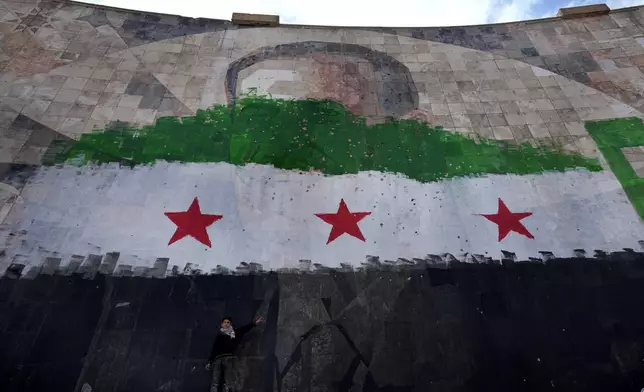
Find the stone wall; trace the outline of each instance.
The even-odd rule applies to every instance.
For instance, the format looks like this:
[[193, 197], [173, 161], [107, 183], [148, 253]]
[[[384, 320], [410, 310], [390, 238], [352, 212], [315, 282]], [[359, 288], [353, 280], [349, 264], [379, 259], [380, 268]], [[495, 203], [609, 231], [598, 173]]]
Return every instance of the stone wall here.
[[644, 227], [644, 6], [579, 18], [557, 18], [487, 26], [419, 28], [246, 27], [228, 22], [139, 13], [51, 0], [0, 1], [0, 303], [0, 391], [207, 391], [210, 375], [203, 367], [222, 315], [232, 315], [237, 326], [263, 314], [268, 322], [250, 335], [242, 350], [246, 391], [575, 391], [638, 390], [644, 387], [642, 294]]
[[211, 377], [204, 367], [222, 315], [231, 315], [239, 326], [262, 314], [267, 323], [250, 333], [238, 354], [243, 357], [244, 391], [505, 391], [528, 390], [577, 391], [637, 390], [644, 384], [642, 318], [643, 254], [628, 252], [601, 259], [553, 259], [547, 262], [491, 264], [451, 263], [412, 269], [371, 268], [360, 271], [311, 274], [210, 275], [187, 275], [165, 278], [115, 278], [100, 274], [91, 280], [80, 275], [41, 275], [34, 279], [0, 279], [0, 386], [3, 391], [76, 390], [111, 391], [206, 391]]

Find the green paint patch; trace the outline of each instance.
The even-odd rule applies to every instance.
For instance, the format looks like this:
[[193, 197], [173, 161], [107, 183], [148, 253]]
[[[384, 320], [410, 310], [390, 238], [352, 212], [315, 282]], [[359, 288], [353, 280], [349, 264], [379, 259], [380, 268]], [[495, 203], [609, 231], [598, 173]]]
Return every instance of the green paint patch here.
[[336, 175], [366, 171], [394, 172], [422, 182], [429, 182], [451, 177], [472, 176], [488, 173], [504, 173], [525, 174], [581, 168], [597, 171], [601, 170], [600, 162], [575, 154], [566, 153], [558, 148], [525, 144], [519, 146], [495, 141], [475, 140], [462, 134], [445, 131], [414, 120], [392, 120], [381, 124], [367, 125], [364, 118], [355, 116], [339, 104], [330, 101], [269, 99], [251, 96], [238, 100], [235, 105], [218, 105], [206, 110], [200, 110], [193, 116], [180, 118], [172, 117], [161, 118], [153, 125], [140, 128], [120, 128], [82, 135], [78, 141], [58, 157], [57, 162], [95, 163], [118, 162], [134, 165], [153, 163], [158, 160], [185, 162], [226, 162], [238, 165], [250, 163], [272, 165], [277, 168], [307, 171], [316, 170], [331, 175]]
[[614, 173], [620, 182], [629, 199], [641, 218], [644, 218], [644, 178], [639, 177], [634, 170], [632, 166], [622, 152], [622, 148], [631, 147], [644, 146], [644, 125], [641, 119], [637, 118], [628, 118], [624, 119], [620, 119], [589, 122], [585, 124], [586, 129], [593, 138]]

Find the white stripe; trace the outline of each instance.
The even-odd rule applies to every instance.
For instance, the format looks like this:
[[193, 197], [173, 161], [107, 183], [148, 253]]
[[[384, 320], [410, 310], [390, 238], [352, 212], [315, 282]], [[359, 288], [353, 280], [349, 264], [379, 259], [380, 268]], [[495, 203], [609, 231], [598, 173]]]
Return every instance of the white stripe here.
[[[612, 173], [579, 171], [524, 176], [498, 175], [476, 178], [460, 178], [425, 185], [397, 175], [372, 172], [332, 177], [313, 173], [299, 173], [258, 165], [239, 167], [228, 164], [189, 164], [159, 163], [155, 165], [128, 169], [113, 166], [41, 168], [22, 192], [24, 202], [14, 207], [6, 220], [4, 240], [10, 242], [2, 270], [17, 253], [34, 264], [55, 253], [65, 261], [73, 254], [121, 252], [119, 263], [151, 267], [157, 257], [168, 257], [172, 266], [192, 262], [207, 272], [219, 265], [234, 269], [241, 262], [259, 262], [267, 269], [295, 266], [301, 258], [332, 267], [342, 263], [361, 264], [369, 254], [387, 261], [449, 252], [457, 256], [466, 252], [499, 258], [502, 250], [515, 252], [520, 259], [539, 256], [539, 251], [550, 251], [559, 256], [571, 256], [573, 249], [616, 251], [625, 247], [638, 248], [638, 240], [644, 239], [644, 226]], [[202, 212], [225, 216], [208, 229], [213, 248], [208, 248], [189, 237], [166, 246], [176, 227], [163, 213], [187, 210], [194, 197], [199, 197]], [[326, 246], [331, 227], [313, 214], [336, 212], [342, 197], [352, 212], [372, 212], [358, 224], [367, 240], [363, 242], [345, 234]], [[496, 214], [499, 196], [512, 212], [533, 212], [521, 221], [534, 236], [534, 241], [512, 231], [500, 244], [497, 240], [497, 226], [478, 214]], [[26, 233], [9, 237], [5, 233], [21, 231]]]

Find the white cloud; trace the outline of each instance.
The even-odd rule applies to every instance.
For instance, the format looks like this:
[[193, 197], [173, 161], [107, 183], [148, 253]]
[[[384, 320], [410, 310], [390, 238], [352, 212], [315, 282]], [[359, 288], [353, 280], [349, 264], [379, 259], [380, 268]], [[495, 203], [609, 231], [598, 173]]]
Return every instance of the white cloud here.
[[[395, 0], [391, 1], [379, 0], [328, 0], [321, 2], [313, 2], [298, 0], [239, 0], [235, 2], [206, 0], [136, 0], [136, 6], [132, 0], [84, 0], [91, 3], [100, 4], [114, 7], [188, 16], [221, 19], [230, 19], [233, 12], [275, 14], [279, 15], [283, 23], [314, 25], [349, 26], [452, 26], [506, 22], [554, 16], [560, 7], [572, 6], [597, 3], [597, 0], [576, 0], [565, 5], [567, 0], [563, 0], [561, 6], [556, 4], [559, 0], [548, 6], [537, 7], [541, 0]], [[641, 4], [644, 0], [613, 0], [606, 3], [612, 8], [618, 8]], [[542, 9], [537, 13], [536, 8]]]

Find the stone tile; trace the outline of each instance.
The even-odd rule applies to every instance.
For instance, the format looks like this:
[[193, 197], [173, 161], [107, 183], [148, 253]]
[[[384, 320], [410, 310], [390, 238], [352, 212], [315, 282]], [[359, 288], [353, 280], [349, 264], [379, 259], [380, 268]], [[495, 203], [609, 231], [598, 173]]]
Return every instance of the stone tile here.
[[13, 162], [22, 164], [35, 165], [41, 165], [43, 156], [49, 148], [47, 147], [23, 146], [15, 157]]
[[82, 118], [78, 118], [66, 117], [60, 126], [59, 131], [71, 137], [76, 137], [83, 133], [86, 120]]
[[174, 98], [163, 98], [157, 110], [161, 112], [162, 111], [167, 111], [174, 112], [176, 113], [182, 105], [181, 102]]
[[83, 89], [85, 91], [98, 92], [100, 93], [104, 91], [107, 86], [109, 82], [108, 80], [93, 79], [89, 79], [85, 85]]
[[516, 141], [521, 142], [527, 141], [533, 139], [533, 136], [528, 126], [526, 125], [520, 125], [516, 126], [509, 126], [510, 129]]
[[83, 133], [88, 133], [100, 131], [104, 130], [106, 128], [107, 122], [90, 118], [85, 124], [83, 131]]
[[461, 103], [463, 102], [463, 98], [460, 92], [446, 92], [448, 91], [444, 92], [445, 100], [448, 103]]
[[142, 98], [139, 104], [139, 108], [144, 109], [150, 109], [155, 110], [159, 109], [164, 98], [167, 98], [163, 95], [159, 95], [152, 93], [146, 93]]
[[465, 109], [467, 114], [484, 114], [486, 113], [484, 103], [478, 102], [466, 102], [464, 103]]
[[526, 121], [522, 114], [516, 113], [505, 113], [504, 115], [508, 125], [525, 125]]
[[117, 68], [118, 71], [135, 71], [139, 68], [140, 62], [136, 60], [125, 60], [121, 62], [120, 62]]
[[559, 85], [557, 80], [555, 76], [541, 76], [543, 77], [538, 77], [538, 80], [541, 86], [545, 88], [554, 87], [558, 87]]
[[448, 103], [449, 110], [452, 115], [457, 114], [464, 114], [467, 112], [464, 104], [462, 103]]
[[494, 130], [490, 127], [483, 127], [479, 128], [473, 128], [475, 129], [475, 133], [483, 138], [488, 140], [492, 140], [495, 139]]
[[573, 122], [581, 120], [577, 112], [573, 109], [558, 109], [557, 112], [561, 121], [568, 122]]
[[33, 98], [40, 99], [53, 100], [58, 93], [60, 89], [60, 87], [48, 86], [39, 86], [34, 89]]
[[542, 111], [554, 111], [554, 107], [551, 100], [546, 98], [542, 98], [540, 99], [535, 99], [530, 101], [535, 105], [533, 105], [535, 109], [535, 110]]
[[569, 100], [567, 99], [554, 99], [551, 101], [554, 108], [558, 110], [561, 109], [572, 109], [573, 107]]
[[138, 109], [135, 113], [134, 122], [139, 125], [149, 125], [154, 123], [156, 117], [157, 111], [150, 109]]
[[200, 98], [202, 94], [204, 85], [199, 86], [193, 85], [188, 85], [184, 91], [184, 93], [183, 98], [187, 99], [196, 98]]
[[142, 97], [140, 96], [133, 95], [123, 94], [119, 102], [118, 107], [134, 108], [138, 108]]
[[492, 127], [492, 129], [494, 136], [497, 140], [513, 140], [514, 136], [512, 132], [508, 126], [495, 126], [497, 127]]
[[487, 113], [486, 116], [487, 116], [487, 120], [490, 126], [494, 127], [499, 126], [504, 126], [508, 125], [508, 123], [505, 117], [502, 113]]
[[469, 127], [473, 125], [471, 122], [469, 115], [463, 114], [452, 114], [452, 119], [454, 128], [455, 127]]
[[65, 118], [64, 116], [58, 116], [48, 115], [46, 114], [41, 117], [40, 122], [45, 125], [55, 130], [59, 129], [62, 123]]
[[120, 94], [124, 94], [126, 91], [128, 83], [119, 81], [110, 81], [106, 87], [105, 90], [106, 93]]
[[80, 104], [87, 105], [97, 105], [100, 98], [101, 94], [100, 92], [88, 91], [83, 91], [78, 97], [76, 102]]
[[115, 94], [106, 92], [102, 92], [99, 99], [98, 105], [113, 107], [117, 107], [119, 102], [120, 102], [121, 95], [119, 94]]
[[63, 102], [72, 103], [76, 101], [79, 96], [81, 92], [80, 90], [60, 89], [56, 96], [54, 97], [53, 101], [58, 102]]
[[486, 113], [503, 113], [502, 109], [500, 104], [496, 102], [481, 102], [481, 104]]
[[547, 123], [561, 122], [562, 120], [559, 115], [557, 111], [553, 110], [540, 110], [539, 113], [544, 122]]
[[116, 71], [113, 75], [111, 81], [117, 81], [122, 82], [126, 84], [130, 84], [129, 83], [136, 73], [133, 71]]
[[565, 100], [567, 97], [561, 88], [557, 86], [558, 87], [548, 87], [544, 88], [545, 91], [548, 97], [552, 100]]
[[136, 110], [133, 108], [122, 107], [118, 107], [114, 109], [114, 113], [112, 119], [113, 121], [118, 120], [122, 122], [131, 122], [135, 119]]
[[9, 128], [10, 125], [15, 121], [19, 114], [18, 112], [11, 110], [0, 110], [0, 129], [4, 129]]
[[469, 92], [477, 90], [477, 88], [472, 81], [456, 81], [459, 92]]
[[85, 120], [89, 118], [95, 108], [93, 105], [85, 105], [77, 103], [70, 110], [67, 115], [69, 117], [77, 118], [81, 118]]
[[88, 79], [86, 78], [74, 77], [69, 77], [65, 82], [62, 87], [62, 89], [79, 90], [83, 90], [84, 87], [88, 81]]
[[480, 98], [478, 92], [474, 91], [470, 91], [472, 92], [463, 92], [461, 93], [461, 97], [463, 102], [480, 102]]
[[67, 78], [66, 76], [58, 75], [46, 75], [39, 87], [54, 87], [61, 88], [64, 84], [66, 82]]
[[526, 89], [539, 89], [543, 87], [543, 86], [539, 79], [535, 78], [533, 79], [522, 79], [523, 85], [524, 85]]
[[111, 68], [96, 68], [91, 75], [91, 79], [106, 80], [110, 81], [115, 71], [115, 69]]
[[11, 139], [5, 138], [3, 136], [3, 142], [0, 146], [0, 163], [4, 163], [13, 162], [19, 154], [19, 153], [25, 143]]
[[567, 129], [570, 135], [577, 136], [585, 136], [589, 135], [585, 128], [584, 123], [580, 121], [574, 121], [572, 122], [567, 122], [563, 123]]
[[34, 87], [30, 85], [21, 83], [22, 84], [15, 84], [11, 85], [8, 92], [8, 96], [12, 97], [19, 98], [31, 99], [34, 91]]
[[435, 115], [433, 116], [436, 122], [436, 124], [445, 127], [453, 127], [454, 123], [451, 115]]
[[103, 106], [96, 106], [91, 114], [90, 119], [106, 123], [110, 122], [114, 115], [115, 107]]
[[74, 105], [74, 103], [70, 102], [59, 102], [53, 101], [55, 102], [51, 102], [44, 114], [44, 115], [48, 116], [61, 117], [65, 117]]
[[432, 103], [431, 106], [431, 112], [435, 115], [448, 115], [450, 114], [450, 110], [448, 104], [436, 104]]
[[547, 124], [548, 130], [550, 134], [554, 137], [563, 137], [570, 136], [570, 135], [567, 129], [564, 124], [565, 123], [558, 122], [560, 123], [551, 123]]
[[496, 92], [494, 91], [480, 91], [479, 94], [479, 98], [481, 102], [495, 102], [497, 101]]
[[550, 138], [551, 136], [549, 132], [548, 127], [546, 124], [531, 124], [533, 125], [528, 125], [529, 130], [533, 137], [538, 139], [545, 138]]
[[491, 125], [488, 120], [488, 119], [485, 114], [467, 114], [468, 119], [469, 118], [471, 126], [476, 128], [477, 127], [488, 127]]
[[521, 79], [516, 79], [510, 78], [512, 79], [508, 79], [505, 81], [509, 89], [525, 89], [526, 87], [525, 85]]
[[522, 114], [525, 121], [525, 124], [530, 125], [541, 124], [545, 123], [543, 118], [540, 114], [539, 112], [527, 112]]
[[23, 109], [22, 114], [34, 119], [38, 119], [42, 117], [45, 113], [51, 104], [51, 100], [34, 99]]

